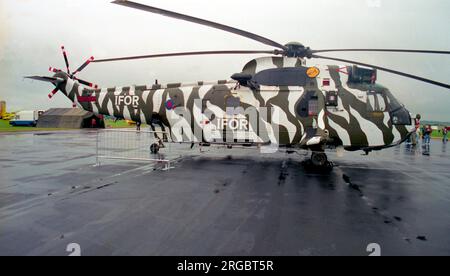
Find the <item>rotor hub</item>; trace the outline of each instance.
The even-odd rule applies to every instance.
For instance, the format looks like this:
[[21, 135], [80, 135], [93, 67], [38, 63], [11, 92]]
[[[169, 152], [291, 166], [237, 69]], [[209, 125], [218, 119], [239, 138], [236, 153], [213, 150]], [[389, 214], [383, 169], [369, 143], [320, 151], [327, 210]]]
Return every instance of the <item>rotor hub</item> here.
[[312, 53], [310, 48], [308, 47], [306, 47], [302, 44], [298, 42], [290, 42], [285, 45], [285, 47], [288, 49], [285, 51], [285, 55], [288, 57], [293, 57], [306, 58], [304, 57], [310, 58], [312, 57]]

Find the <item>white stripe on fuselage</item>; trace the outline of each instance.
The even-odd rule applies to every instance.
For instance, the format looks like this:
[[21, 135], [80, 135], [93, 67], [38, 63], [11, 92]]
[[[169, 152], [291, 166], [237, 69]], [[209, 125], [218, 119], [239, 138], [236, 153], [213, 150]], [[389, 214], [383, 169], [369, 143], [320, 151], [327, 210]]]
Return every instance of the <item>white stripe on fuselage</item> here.
[[103, 106], [105, 98], [107, 94], [107, 88], [105, 88], [101, 89], [101, 90], [98, 97], [98, 102], [100, 106]]
[[150, 90], [146, 90], [142, 92], [142, 98], [144, 103], [147, 104], [148, 97], [150, 92]]
[[347, 130], [343, 128], [332, 120], [329, 116], [328, 119], [328, 123], [330, 127], [336, 131], [340, 140], [342, 141], [344, 147], [345, 146], [351, 146], [351, 143], [350, 136]]
[[363, 118], [358, 111], [354, 109], [350, 106], [350, 114], [354, 116], [358, 122], [362, 131], [365, 133], [368, 141], [368, 145], [371, 146], [380, 146], [384, 145], [383, 132], [372, 122]]
[[[261, 90], [260, 93], [260, 94], [264, 101], [264, 104], [262, 105], [266, 106], [268, 101], [273, 98], [277, 96], [279, 94], [279, 90], [277, 90], [271, 91], [266, 89], [267, 90]], [[261, 87], [261, 89], [265, 89], [266, 88]]]
[[208, 91], [212, 88], [212, 85], [203, 85], [199, 87], [199, 88], [198, 95], [199, 93], [199, 98], [203, 100]]
[[295, 136], [297, 129], [295, 125], [289, 121], [287, 116], [285, 112], [279, 107], [274, 105], [272, 108], [273, 108], [272, 118], [272, 122], [276, 124], [281, 125], [287, 128], [290, 142], [291, 144]]
[[159, 113], [162, 103], [162, 98], [164, 90], [160, 89], [158, 90], [156, 90], [153, 95], [153, 113]]

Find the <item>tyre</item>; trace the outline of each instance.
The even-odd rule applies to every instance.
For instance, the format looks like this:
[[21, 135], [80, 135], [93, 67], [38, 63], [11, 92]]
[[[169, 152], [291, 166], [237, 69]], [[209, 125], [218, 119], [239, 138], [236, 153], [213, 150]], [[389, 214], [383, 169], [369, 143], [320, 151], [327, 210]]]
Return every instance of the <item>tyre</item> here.
[[311, 160], [313, 164], [313, 165], [318, 166], [325, 166], [327, 163], [328, 162], [327, 157], [325, 153], [318, 153], [314, 152], [313, 154], [312, 152]]

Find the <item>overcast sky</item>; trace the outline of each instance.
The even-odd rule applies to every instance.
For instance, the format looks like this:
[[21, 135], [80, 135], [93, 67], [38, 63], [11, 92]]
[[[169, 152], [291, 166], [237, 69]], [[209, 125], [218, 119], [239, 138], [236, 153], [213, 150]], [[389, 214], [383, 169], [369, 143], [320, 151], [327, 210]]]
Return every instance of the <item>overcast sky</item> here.
[[[0, 99], [8, 101], [8, 110], [33, 109], [45, 109], [51, 107], [70, 107], [71, 103], [60, 93], [49, 102], [47, 95], [53, 88], [48, 84], [23, 80], [25, 75], [49, 75], [48, 66], [64, 68], [64, 61], [59, 47], [64, 44], [68, 51], [71, 68], [75, 69], [85, 60], [92, 55], [99, 58], [180, 51], [236, 49], [272, 49], [248, 39], [206, 27], [115, 5], [106, 0], [0, 0]], [[207, 19], [253, 32], [284, 44], [290, 41], [298, 41], [314, 49], [337, 48], [401, 48], [450, 50], [450, 1], [446, 0], [287, 0], [270, 1], [214, 0], [135, 0], [143, 3]], [[123, 86], [133, 84], [150, 84], [156, 79], [164, 83], [227, 79], [234, 73], [240, 72], [245, 63], [256, 56], [223, 56], [184, 57], [96, 64], [89, 65], [78, 77], [97, 83], [103, 87]], [[450, 90], [441, 88], [387, 73], [379, 72], [378, 82], [386, 86], [414, 113], [422, 113], [424, 119], [450, 121]], [[432, 55], [354, 53], [333, 55], [383, 66], [449, 83], [450, 79], [450, 56]], [[329, 61], [309, 60], [308, 64], [334, 64]]]

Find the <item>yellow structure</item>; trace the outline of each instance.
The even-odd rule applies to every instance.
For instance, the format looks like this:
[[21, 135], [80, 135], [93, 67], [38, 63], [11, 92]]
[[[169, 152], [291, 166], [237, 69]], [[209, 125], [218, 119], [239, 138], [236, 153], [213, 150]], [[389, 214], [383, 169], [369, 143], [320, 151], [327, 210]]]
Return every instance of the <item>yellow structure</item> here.
[[15, 112], [9, 113], [7, 113], [6, 106], [6, 102], [4, 101], [0, 101], [0, 119], [5, 120], [10, 120], [14, 118], [15, 116]]
[[3, 119], [6, 115], [6, 102], [4, 101], [0, 101], [0, 119]]

